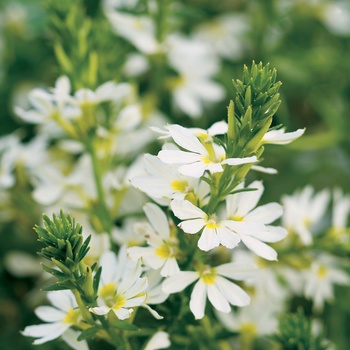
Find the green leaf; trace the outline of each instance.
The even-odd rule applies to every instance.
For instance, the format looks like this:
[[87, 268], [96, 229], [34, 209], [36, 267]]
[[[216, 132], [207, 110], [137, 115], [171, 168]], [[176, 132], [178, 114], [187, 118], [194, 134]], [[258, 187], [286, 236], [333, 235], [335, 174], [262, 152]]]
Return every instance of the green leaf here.
[[128, 321], [122, 320], [114, 320], [110, 322], [110, 325], [115, 328], [123, 330], [126, 330], [135, 331], [140, 329], [136, 326], [127, 322]]
[[87, 339], [93, 339], [98, 331], [103, 330], [103, 327], [100, 325], [96, 325], [81, 332], [77, 339], [79, 341]]

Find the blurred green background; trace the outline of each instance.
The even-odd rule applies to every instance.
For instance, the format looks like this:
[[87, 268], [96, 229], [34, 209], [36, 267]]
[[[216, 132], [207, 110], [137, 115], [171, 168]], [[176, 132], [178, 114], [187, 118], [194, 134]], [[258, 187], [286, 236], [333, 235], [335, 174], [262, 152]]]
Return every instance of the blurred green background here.
[[[266, 190], [265, 197], [274, 200], [279, 200], [282, 194], [289, 193], [310, 183], [317, 189], [340, 187], [346, 193], [350, 192], [350, 8], [349, 1], [266, 0], [235, 1], [189, 0], [179, 6], [180, 30], [189, 33], [198, 25], [224, 13], [237, 13], [245, 16], [250, 28], [242, 40], [247, 47], [242, 56], [233, 60], [223, 60], [221, 70], [217, 78], [227, 89], [227, 101], [208, 110], [199, 122], [204, 127], [215, 121], [225, 118], [226, 106], [234, 93], [231, 83], [231, 78], [240, 78], [243, 64], [250, 65], [252, 60], [269, 63], [278, 70], [278, 78], [283, 83], [281, 90], [282, 104], [274, 120], [275, 125], [284, 124], [289, 132], [306, 126], [306, 135], [287, 147], [269, 146], [265, 153], [265, 165], [277, 168], [279, 175], [262, 175]], [[33, 133], [33, 127], [25, 125], [14, 117], [13, 105], [28, 107], [27, 93], [33, 88], [40, 86], [52, 86], [62, 71], [55, 59], [53, 44], [58, 34], [52, 22], [50, 8], [53, 2], [36, 0], [2, 0], [0, 4], [0, 101], [1, 135], [6, 135], [20, 128], [29, 139]], [[19, 330], [38, 321], [33, 315], [33, 307], [37, 302], [33, 296], [39, 288], [34, 277], [17, 277], [6, 269], [1, 258], [0, 269], [0, 349], [32, 349], [31, 340], [19, 335]], [[37, 249], [36, 238], [32, 228], [41, 213], [33, 215], [13, 216], [16, 220], [2, 220], [0, 224], [1, 236], [0, 253], [3, 258], [8, 251], [18, 250], [34, 254]], [[350, 323], [350, 305], [345, 291], [339, 288], [336, 293], [336, 305], [326, 307], [325, 317], [327, 321], [326, 335], [341, 349], [347, 349], [350, 339], [347, 333]], [[92, 22], [101, 20], [102, 14], [99, 1], [85, 0], [81, 3]], [[65, 344], [59, 342], [35, 347], [39, 349], [65, 349]], [[30, 198], [22, 198], [20, 195], [11, 202], [23, 206], [30, 205]], [[181, 119], [185, 124], [196, 125], [196, 121]], [[341, 16], [335, 11], [336, 7], [345, 9]], [[14, 215], [5, 211], [0, 216]]]

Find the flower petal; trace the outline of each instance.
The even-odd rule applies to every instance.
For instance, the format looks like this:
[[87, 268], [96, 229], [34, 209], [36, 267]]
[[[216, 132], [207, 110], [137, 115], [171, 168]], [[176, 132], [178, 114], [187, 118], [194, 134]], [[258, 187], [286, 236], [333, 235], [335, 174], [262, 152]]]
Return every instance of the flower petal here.
[[177, 274], [173, 276], [169, 277], [163, 282], [162, 287], [163, 292], [167, 293], [168, 294], [180, 292], [192, 283], [197, 279], [199, 278], [198, 273], [193, 271], [182, 271]]
[[215, 282], [218, 288], [224, 297], [228, 300], [230, 304], [242, 307], [248, 305], [250, 302], [250, 298], [249, 296], [242, 288], [235, 284], [219, 276], [218, 275], [215, 281]]
[[251, 236], [247, 235], [241, 235], [241, 238], [244, 244], [251, 250], [256, 254], [270, 261], [277, 260], [277, 252], [272, 248], [266, 244]]
[[206, 251], [208, 251], [216, 247], [220, 244], [219, 238], [215, 229], [211, 229], [207, 227], [205, 227], [200, 238], [198, 242], [198, 246], [201, 250]]
[[215, 283], [207, 286], [208, 298], [212, 305], [218, 310], [222, 312], [227, 313], [231, 311], [231, 308], [228, 301], [227, 300], [218, 288], [216, 284], [217, 280], [218, 279], [215, 279]]
[[193, 290], [191, 294], [190, 303], [190, 309], [193, 314], [194, 314], [195, 318], [196, 319], [200, 319], [204, 317], [206, 303], [207, 289], [207, 285], [201, 280], [199, 280], [195, 285]]
[[204, 220], [207, 216], [201, 209], [197, 207], [187, 200], [182, 200], [174, 199], [170, 204], [170, 206], [172, 210], [177, 217], [182, 220], [198, 218], [203, 218]]

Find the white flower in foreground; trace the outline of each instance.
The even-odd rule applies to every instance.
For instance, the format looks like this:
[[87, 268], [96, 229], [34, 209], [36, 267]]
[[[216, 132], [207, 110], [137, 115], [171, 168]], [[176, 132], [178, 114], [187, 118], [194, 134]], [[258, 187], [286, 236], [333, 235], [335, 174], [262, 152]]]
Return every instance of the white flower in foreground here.
[[224, 164], [233, 165], [239, 165], [256, 162], [257, 160], [256, 156], [241, 158], [230, 158], [226, 159], [225, 151], [222, 147], [214, 143], [208, 144], [205, 147], [193, 133], [184, 127], [174, 124], [176, 125], [169, 125], [168, 128], [171, 136], [177, 145], [189, 151], [173, 150], [162, 150], [158, 153], [158, 157], [165, 163], [170, 164], [184, 164], [179, 167], [179, 171], [182, 175], [191, 176], [197, 178], [201, 177], [206, 170], [210, 171], [212, 173], [222, 172]]
[[117, 260], [116, 255], [110, 251], [103, 254], [100, 260], [100, 265], [102, 268], [100, 283], [98, 293], [98, 306], [88, 309], [92, 312], [98, 315], [103, 315], [107, 314], [112, 310], [118, 318], [122, 320], [130, 317], [133, 311], [132, 307], [139, 306], [145, 301], [146, 297], [145, 291], [148, 285], [147, 278], [141, 278], [142, 269], [139, 263], [135, 264], [127, 258], [125, 245], [120, 250]]
[[310, 186], [306, 186], [303, 190], [297, 191], [294, 195], [288, 196], [284, 196], [282, 200], [284, 208], [284, 213], [282, 219], [283, 226], [287, 228], [287, 230], [298, 234], [303, 244], [308, 245], [312, 243], [312, 236], [318, 226], [322, 225], [322, 220], [326, 211], [330, 197], [330, 194], [328, 190], [324, 190], [318, 193], [314, 194], [314, 189]]
[[163, 331], [158, 331], [160, 332], [155, 333], [148, 342], [144, 350], [155, 350], [169, 348], [171, 344], [170, 340], [169, 339], [169, 334]]
[[248, 305], [250, 301], [250, 297], [242, 288], [227, 279], [242, 280], [247, 279], [252, 277], [256, 271], [255, 265], [250, 265], [230, 262], [214, 268], [209, 266], [200, 271], [182, 271], [177, 274], [166, 279], [163, 284], [163, 291], [167, 293], [176, 293], [181, 291], [194, 282], [198, 280], [193, 289], [190, 301], [190, 309], [196, 319], [200, 319], [204, 317], [207, 297], [216, 310], [226, 313], [231, 311], [230, 305], [240, 306], [244, 306]]
[[35, 310], [35, 314], [42, 320], [49, 323], [44, 324], [27, 326], [22, 333], [25, 336], [38, 338], [32, 343], [36, 345], [42, 344], [62, 336], [63, 340], [67, 339], [68, 344], [72, 346], [75, 349], [84, 350], [89, 349], [85, 340], [78, 342], [76, 338], [72, 339], [70, 332], [73, 332], [70, 327], [79, 325], [82, 318], [73, 294], [71, 291], [56, 291], [54, 292], [50, 292], [46, 295], [54, 307], [48, 306], [40, 306]]
[[322, 255], [313, 262], [310, 269], [304, 272], [305, 284], [305, 296], [313, 300], [314, 304], [313, 306], [315, 310], [322, 311], [325, 301], [332, 301], [334, 295], [333, 288], [333, 284], [350, 285], [350, 276], [340, 268], [335, 258], [327, 255]]
[[281, 129], [272, 130], [267, 132], [264, 136], [262, 140], [263, 145], [264, 144], [272, 144], [283, 145], [288, 144], [295, 140], [304, 134], [305, 130], [306, 129], [299, 129], [293, 132], [285, 133], [285, 128], [281, 128]]
[[170, 276], [179, 272], [179, 268], [176, 260], [176, 256], [178, 248], [177, 239], [171, 236], [171, 233], [167, 217], [161, 209], [156, 205], [148, 202], [144, 207], [144, 211], [152, 227], [148, 225], [142, 225], [142, 228], [149, 247], [132, 247], [128, 249], [129, 256], [134, 260], [142, 259], [145, 264], [156, 270], [161, 269], [160, 274], [163, 276]]
[[240, 241], [239, 235], [231, 231], [232, 222], [226, 220], [222, 221], [218, 220], [215, 215], [208, 216], [204, 211], [197, 207], [187, 200], [173, 200], [170, 205], [172, 210], [176, 216], [182, 220], [186, 220], [180, 223], [179, 226], [185, 233], [194, 234], [202, 230], [201, 236], [198, 242], [198, 247], [204, 251], [208, 251], [222, 244], [224, 246], [231, 249], [237, 246]]
[[[288, 232], [282, 227], [269, 225], [281, 216], [283, 212], [282, 206], [277, 203], [271, 203], [256, 207], [257, 204], [263, 194], [264, 188], [260, 181], [255, 181], [246, 188], [255, 190], [242, 192], [231, 195], [226, 198], [227, 219], [240, 225], [233, 229], [239, 236], [243, 243], [251, 250], [258, 255], [268, 260], [277, 260], [277, 254], [275, 250], [263, 242], [277, 242], [285, 238]], [[243, 183], [236, 188], [243, 188]]]
[[195, 194], [198, 200], [202, 201], [209, 192], [209, 188], [208, 184], [195, 178], [188, 178], [182, 175], [177, 171], [177, 167], [171, 166], [162, 162], [158, 157], [147, 154], [144, 157], [144, 165], [148, 174], [131, 178], [130, 182], [135, 187], [146, 193], [149, 197], [156, 199], [170, 199], [169, 200], [174, 198], [183, 199], [188, 193]]

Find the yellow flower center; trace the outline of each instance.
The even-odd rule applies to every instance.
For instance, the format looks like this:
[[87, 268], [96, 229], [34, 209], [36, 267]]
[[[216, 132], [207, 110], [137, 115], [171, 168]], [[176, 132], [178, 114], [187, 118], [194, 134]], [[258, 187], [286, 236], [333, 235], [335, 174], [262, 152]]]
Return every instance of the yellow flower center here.
[[255, 324], [250, 322], [248, 322], [241, 325], [241, 331], [242, 335], [248, 336], [250, 337], [254, 337], [257, 333], [257, 329]]
[[207, 221], [206, 226], [209, 229], [216, 229], [220, 228], [221, 224], [217, 222], [216, 223], [216, 218], [214, 217], [212, 217]]
[[174, 90], [179, 88], [184, 85], [186, 80], [185, 79], [183, 76], [179, 76], [177, 77], [173, 77], [169, 78], [167, 82], [167, 86], [168, 86], [170, 90]]
[[324, 266], [320, 266], [317, 272], [317, 276], [322, 279], [325, 278], [328, 273], [328, 271], [326, 267]]
[[214, 284], [216, 276], [216, 270], [213, 268], [212, 268], [204, 270], [201, 274], [201, 278], [204, 283], [207, 284], [211, 285]]
[[165, 259], [169, 258], [173, 256], [173, 250], [167, 243], [163, 243], [162, 245], [157, 248], [155, 252], [157, 256], [161, 257], [161, 258]]
[[244, 219], [243, 217], [239, 215], [235, 215], [232, 219], [233, 221], [237, 221], [241, 222], [245, 220]]
[[187, 181], [183, 180], [176, 180], [171, 183], [171, 188], [176, 191], [185, 192], [186, 192], [188, 185]]
[[114, 302], [113, 308], [114, 310], [118, 310], [124, 306], [126, 301], [125, 297], [120, 295], [117, 295]]
[[115, 284], [111, 283], [108, 283], [99, 289], [99, 294], [104, 300], [113, 299], [116, 292], [116, 288]]
[[69, 324], [78, 324], [81, 316], [80, 311], [79, 309], [70, 309], [67, 313], [63, 321], [64, 323]]

